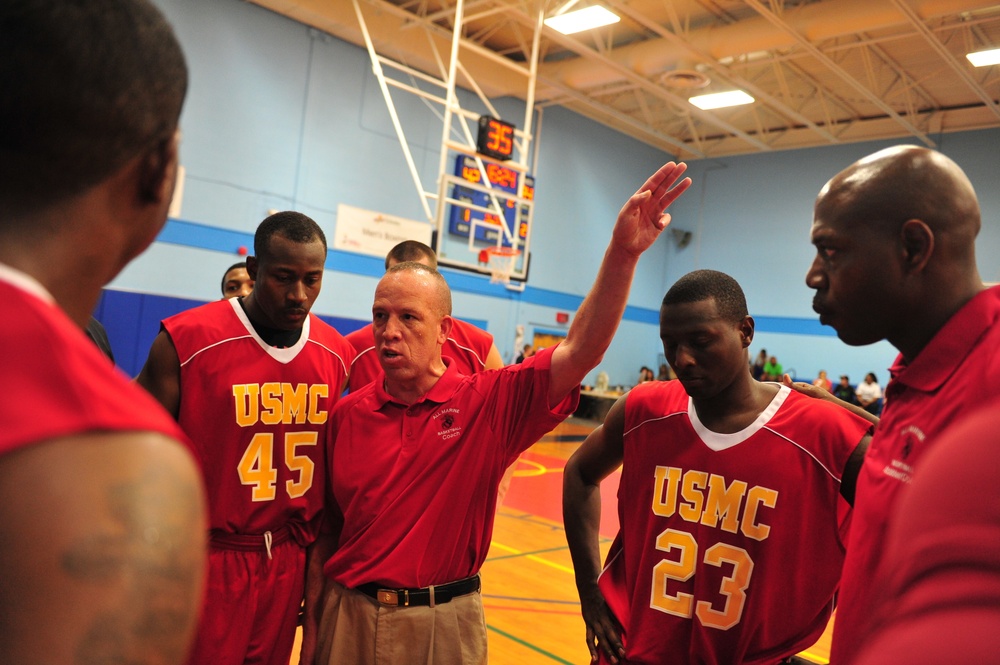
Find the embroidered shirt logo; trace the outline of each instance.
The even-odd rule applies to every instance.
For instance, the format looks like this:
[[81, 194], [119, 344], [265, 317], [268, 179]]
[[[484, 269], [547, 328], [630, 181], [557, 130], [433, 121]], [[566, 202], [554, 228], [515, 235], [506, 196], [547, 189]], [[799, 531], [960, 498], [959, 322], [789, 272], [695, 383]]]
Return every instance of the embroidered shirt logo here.
[[457, 408], [452, 407], [442, 409], [433, 415], [434, 420], [440, 419], [440, 428], [438, 435], [444, 440], [448, 440], [457, 437], [462, 433], [462, 429], [461, 425], [455, 426], [456, 417], [461, 411]]
[[884, 474], [905, 483], [909, 483], [915, 468], [907, 462], [914, 450], [915, 446], [921, 445], [927, 437], [920, 428], [914, 425], [909, 425], [899, 430], [899, 437], [898, 458], [892, 460], [883, 470]]

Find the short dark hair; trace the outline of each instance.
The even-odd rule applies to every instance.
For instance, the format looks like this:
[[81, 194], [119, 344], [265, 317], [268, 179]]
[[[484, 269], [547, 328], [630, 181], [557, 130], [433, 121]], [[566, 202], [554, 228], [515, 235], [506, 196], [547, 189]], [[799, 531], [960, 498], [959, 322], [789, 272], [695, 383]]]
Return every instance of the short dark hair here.
[[227, 277], [228, 273], [235, 269], [239, 268], [246, 269], [247, 265], [245, 261], [241, 261], [233, 264], [226, 269], [223, 274], [221, 284], [221, 289], [224, 296], [225, 294]]
[[437, 269], [437, 256], [434, 250], [429, 246], [421, 242], [413, 240], [406, 240], [395, 245], [388, 253], [385, 260], [385, 267], [387, 271], [390, 266], [390, 260], [399, 263], [411, 261], [420, 262], [422, 258], [427, 260], [430, 267]]
[[29, 213], [81, 193], [105, 179], [136, 156], [171, 138], [176, 130], [188, 82], [187, 68], [180, 44], [162, 13], [148, 0], [4, 0], [0, 5], [0, 170], [0, 217]]
[[326, 251], [327, 245], [326, 237], [319, 225], [311, 218], [301, 213], [293, 211], [281, 211], [273, 214], [264, 219], [257, 228], [254, 239], [254, 251], [257, 259], [268, 256], [271, 237], [279, 235], [291, 241], [304, 244], [319, 239]]
[[697, 270], [684, 275], [670, 288], [664, 297], [661, 306], [699, 302], [714, 298], [720, 317], [733, 322], [739, 322], [749, 314], [743, 290], [735, 279], [724, 273], [712, 270]]

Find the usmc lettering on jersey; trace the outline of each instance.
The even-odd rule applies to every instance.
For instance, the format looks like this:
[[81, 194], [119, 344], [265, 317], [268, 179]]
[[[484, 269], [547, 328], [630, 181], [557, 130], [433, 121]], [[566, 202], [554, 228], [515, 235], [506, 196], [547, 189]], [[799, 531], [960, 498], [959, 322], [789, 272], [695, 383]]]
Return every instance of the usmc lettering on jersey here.
[[740, 531], [747, 537], [760, 541], [767, 539], [771, 527], [761, 522], [761, 507], [774, 508], [778, 497], [778, 491], [759, 486], [748, 487], [746, 482], [735, 480], [728, 484], [723, 476], [692, 470], [684, 471], [678, 467], [657, 466], [655, 470], [655, 485], [652, 502], [652, 513], [664, 517], [671, 517], [677, 513], [683, 520], [734, 533]]
[[273, 382], [259, 384], [241, 384], [233, 385], [233, 391], [236, 423], [242, 427], [254, 426], [259, 422], [266, 425], [291, 424], [302, 424], [306, 423], [321, 425], [327, 421], [328, 412], [320, 406], [328, 399], [330, 393], [328, 384], [296, 384]]

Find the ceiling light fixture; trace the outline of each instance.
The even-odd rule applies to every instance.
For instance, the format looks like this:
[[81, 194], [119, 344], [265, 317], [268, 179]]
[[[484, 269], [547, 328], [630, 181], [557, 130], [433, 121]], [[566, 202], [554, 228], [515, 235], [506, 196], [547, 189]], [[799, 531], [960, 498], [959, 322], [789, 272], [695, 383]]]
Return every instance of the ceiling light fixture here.
[[702, 110], [707, 110], [747, 104], [752, 103], [756, 100], [746, 93], [740, 90], [708, 94], [691, 97], [688, 101]]
[[976, 52], [967, 54], [966, 57], [974, 66], [979, 67], [1000, 64], [1000, 48], [994, 49]]
[[616, 23], [620, 21], [620, 17], [600, 5], [594, 5], [582, 9], [566, 12], [549, 18], [544, 21], [546, 25], [563, 34], [572, 34], [583, 31]]

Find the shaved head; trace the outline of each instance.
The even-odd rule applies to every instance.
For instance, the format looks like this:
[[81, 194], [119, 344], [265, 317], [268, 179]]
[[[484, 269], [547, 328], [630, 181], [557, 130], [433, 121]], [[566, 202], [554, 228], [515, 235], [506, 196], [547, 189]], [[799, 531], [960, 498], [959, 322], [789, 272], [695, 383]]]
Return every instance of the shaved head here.
[[886, 339], [911, 360], [956, 311], [984, 288], [976, 264], [975, 241], [981, 226], [979, 204], [969, 179], [955, 162], [935, 150], [913, 146], [899, 146], [879, 151], [850, 165], [827, 183], [817, 197], [810, 238], [817, 251], [805, 283], [816, 292], [812, 305], [822, 323], [832, 326], [845, 343], [861, 346]]
[[972, 184], [957, 164], [939, 152], [916, 146], [897, 146], [874, 153], [856, 162], [830, 180], [818, 195], [815, 208], [816, 217], [841, 220], [849, 226], [864, 225], [870, 229], [895, 235], [906, 220], [921, 219], [940, 237], [961, 254], [970, 252], [981, 225], [979, 205]]
[[450, 289], [445, 279], [436, 269], [415, 261], [406, 261], [394, 265], [388, 268], [384, 279], [399, 273], [414, 273], [424, 275], [429, 279], [429, 285], [433, 287], [430, 291], [427, 305], [440, 316], [450, 316], [452, 311], [452, 305]]

